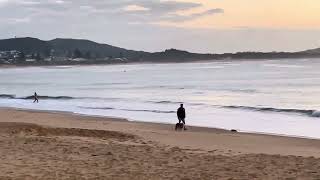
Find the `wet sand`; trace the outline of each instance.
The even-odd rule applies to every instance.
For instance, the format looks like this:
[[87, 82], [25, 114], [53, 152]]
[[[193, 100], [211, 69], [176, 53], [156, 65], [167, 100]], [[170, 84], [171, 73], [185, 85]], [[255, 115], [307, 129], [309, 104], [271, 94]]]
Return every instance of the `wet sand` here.
[[0, 179], [320, 179], [320, 141], [316, 140], [244, 133], [233, 133], [229, 131], [218, 129], [191, 127], [186, 132], [175, 132], [173, 125], [135, 122], [129, 122], [124, 119], [93, 117], [83, 116], [59, 112], [45, 112], [8, 109], [0, 109]]

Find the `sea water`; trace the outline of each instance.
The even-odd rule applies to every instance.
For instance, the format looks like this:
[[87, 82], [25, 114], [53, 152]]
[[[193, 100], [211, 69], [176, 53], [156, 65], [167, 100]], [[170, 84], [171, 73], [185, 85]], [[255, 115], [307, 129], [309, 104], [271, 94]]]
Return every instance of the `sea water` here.
[[[191, 63], [149, 64], [110, 65], [104, 66], [71, 66], [49, 67], [33, 67], [0, 69], [0, 106], [41, 110], [65, 111], [89, 115], [120, 117], [138, 121], [169, 123], [177, 123], [176, 110], [182, 102], [185, 106], [187, 115], [186, 122], [189, 125], [230, 129], [249, 132], [256, 132], [320, 138], [320, 111], [320, 59], [284, 59], [280, 60], [243, 60]], [[33, 103], [32, 94], [37, 91], [40, 98], [40, 103]]]

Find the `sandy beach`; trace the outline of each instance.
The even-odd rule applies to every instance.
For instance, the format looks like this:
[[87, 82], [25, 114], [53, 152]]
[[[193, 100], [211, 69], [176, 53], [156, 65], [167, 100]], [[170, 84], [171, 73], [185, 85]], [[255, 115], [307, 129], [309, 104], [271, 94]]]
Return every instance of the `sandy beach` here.
[[175, 132], [172, 125], [135, 122], [129, 122], [124, 119], [82, 116], [68, 113], [56, 112], [43, 112], [9, 109], [0, 109], [0, 179], [320, 179], [320, 141], [316, 140], [244, 133], [233, 133], [227, 130], [191, 127], [186, 132]]

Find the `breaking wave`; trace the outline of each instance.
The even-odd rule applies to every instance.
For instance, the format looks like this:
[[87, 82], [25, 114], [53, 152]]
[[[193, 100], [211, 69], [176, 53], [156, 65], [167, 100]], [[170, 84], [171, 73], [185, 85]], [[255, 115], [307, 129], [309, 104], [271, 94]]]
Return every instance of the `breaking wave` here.
[[320, 117], [320, 111], [315, 110], [311, 110], [293, 109], [283, 109], [279, 108], [263, 107], [259, 107], [241, 106], [222, 106], [225, 108], [238, 109], [242, 109], [255, 111], [268, 112], [280, 112], [291, 113], [295, 113], [309, 116], [314, 117]]
[[[30, 99], [34, 99], [34, 96], [20, 97], [16, 97], [16, 95], [4, 94], [0, 94], [0, 98], [5, 99], [23, 99], [27, 100]], [[75, 99], [77, 98], [66, 96], [38, 96], [39, 99], [65, 99], [65, 100], [70, 99]]]

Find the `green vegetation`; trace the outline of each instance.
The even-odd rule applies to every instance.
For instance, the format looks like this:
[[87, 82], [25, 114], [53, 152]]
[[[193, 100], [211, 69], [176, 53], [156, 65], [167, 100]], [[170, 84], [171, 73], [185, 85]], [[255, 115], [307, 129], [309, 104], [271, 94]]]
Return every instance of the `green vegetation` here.
[[270, 59], [293, 58], [309, 58], [320, 57], [320, 49], [316, 49], [292, 53], [288, 52], [246, 52], [217, 54], [206, 54], [192, 53], [175, 49], [169, 49], [162, 52], [151, 53], [147, 52], [129, 50], [105, 44], [100, 44], [89, 40], [69, 39], [56, 39], [49, 41], [45, 41], [34, 38], [14, 38], [12, 39], [8, 39], [0, 40], [0, 64], [19, 64], [23, 65], [27, 64], [36, 65], [44, 65], [87, 64], [121, 63], [126, 62], [181, 62], [205, 60], [239, 59]]

